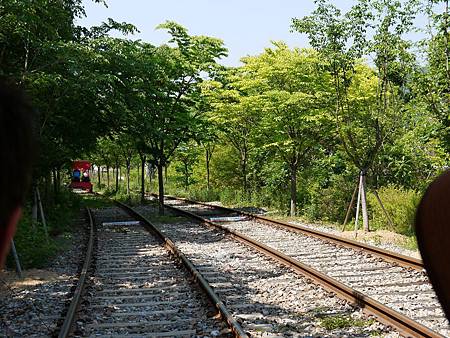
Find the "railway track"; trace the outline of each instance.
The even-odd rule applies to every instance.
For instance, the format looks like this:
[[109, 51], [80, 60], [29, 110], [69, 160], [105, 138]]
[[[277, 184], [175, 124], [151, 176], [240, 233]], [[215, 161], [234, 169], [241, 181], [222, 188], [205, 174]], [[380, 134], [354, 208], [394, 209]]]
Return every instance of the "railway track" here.
[[[212, 304], [195, 282], [194, 278], [204, 288], [209, 288], [186, 259], [160, 232], [149, 223], [138, 219], [134, 215], [130, 216], [130, 210], [116, 207], [94, 211], [91, 220], [91, 238], [85, 264], [59, 337], [76, 336], [89, 337], [193, 337], [214, 336], [229, 337], [233, 331], [236, 336], [245, 337], [246, 335], [217, 298], [213, 298]], [[214, 292], [210, 290], [207, 297], [215, 296]], [[230, 328], [220, 318], [225, 318]], [[182, 264], [188, 265], [187, 270]]]
[[[399, 337], [399, 334], [388, 327], [366, 317], [360, 309], [341, 299], [282, 264], [253, 248], [229, 236], [221, 230], [206, 226], [199, 226], [198, 222], [182, 217], [167, 216], [158, 226], [164, 234], [172, 239], [184, 254], [188, 257], [214, 289], [232, 314], [250, 337], [368, 337], [374, 335], [381, 335], [385, 337]], [[152, 219], [157, 217], [157, 208], [150, 206], [140, 206], [138, 211]]]
[[325, 283], [327, 288], [335, 292], [340, 296], [361, 306], [368, 312], [375, 315], [382, 321], [394, 326], [406, 335], [429, 337], [450, 336], [450, 328], [425, 273], [421, 269], [421, 261], [400, 256], [397, 260], [394, 253], [375, 252], [365, 245], [357, 248], [355, 243], [338, 243], [335, 238], [327, 240], [320, 237], [320, 233], [308, 234], [294, 226], [285, 226], [279, 222], [272, 223], [266, 218], [259, 219], [250, 214], [246, 220], [235, 219], [231, 222], [222, 222], [218, 225], [208, 220], [220, 217], [233, 217], [245, 215], [235, 210], [195, 203], [187, 200], [169, 198], [166, 204], [175, 211], [184, 213], [212, 226], [216, 226], [251, 245], [260, 249], [291, 266], [296, 266], [301, 271], [321, 283]]

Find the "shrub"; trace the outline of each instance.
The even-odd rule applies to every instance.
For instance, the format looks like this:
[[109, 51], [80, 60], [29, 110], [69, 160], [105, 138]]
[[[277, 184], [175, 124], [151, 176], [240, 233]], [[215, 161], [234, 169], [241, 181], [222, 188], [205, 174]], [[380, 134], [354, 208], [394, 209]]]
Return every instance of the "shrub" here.
[[415, 213], [421, 197], [419, 193], [413, 190], [398, 188], [394, 186], [388, 186], [380, 188], [378, 191], [379, 196], [383, 204], [393, 223], [393, 229], [391, 229], [388, 221], [381, 207], [373, 193], [368, 193], [368, 206], [370, 215], [371, 227], [373, 229], [388, 229], [409, 236], [414, 234], [413, 228]]
[[[31, 205], [27, 205], [24, 209], [23, 216], [18, 225], [16, 234], [14, 238], [15, 245], [23, 268], [42, 268], [47, 264], [48, 260], [57, 255], [59, 250], [64, 247], [67, 242], [66, 239], [70, 237], [70, 233], [73, 229], [70, 228], [71, 220], [78, 214], [80, 207], [80, 197], [65, 189], [62, 189], [58, 195], [58, 202], [49, 206], [44, 206], [44, 208], [49, 236], [48, 241], [42, 224], [38, 222], [34, 227], [32, 226], [31, 213]], [[7, 260], [7, 267], [15, 267], [14, 262], [10, 254]]]
[[204, 186], [196, 186], [196, 187], [189, 190], [188, 197], [195, 200], [200, 201], [207, 202], [220, 200], [220, 190], [214, 189], [207, 190]]
[[303, 210], [304, 215], [310, 219], [315, 220], [338, 222], [343, 222], [348, 205], [351, 199], [354, 187], [354, 182], [349, 182], [342, 176], [336, 176], [333, 177], [333, 181], [326, 187], [322, 187], [316, 183], [309, 184], [307, 192], [303, 192], [304, 205]]

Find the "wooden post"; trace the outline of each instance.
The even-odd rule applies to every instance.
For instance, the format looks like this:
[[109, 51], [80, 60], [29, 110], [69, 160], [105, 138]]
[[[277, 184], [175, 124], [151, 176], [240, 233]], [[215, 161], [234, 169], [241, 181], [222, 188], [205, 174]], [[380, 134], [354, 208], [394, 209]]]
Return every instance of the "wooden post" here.
[[38, 202], [40, 213], [41, 219], [46, 237], [47, 242], [49, 242], [49, 238], [46, 221], [44, 212], [40, 195], [39, 190], [40, 189], [36, 187], [36, 191]]
[[385, 215], [388, 220], [389, 225], [391, 230], [394, 229], [394, 224], [390, 216], [384, 206], [379, 196], [377, 191], [375, 189], [374, 194], [376, 196], [377, 200], [379, 203]]
[[365, 232], [369, 232], [369, 224], [367, 206], [366, 191], [365, 187], [366, 179], [366, 172], [364, 169], [361, 174], [362, 179], [361, 182], [362, 182], [361, 189], [361, 204], [363, 219], [363, 227]]
[[14, 240], [11, 240], [11, 251], [13, 255], [15, 261], [16, 267], [16, 271], [19, 278], [22, 278], [22, 270], [20, 262], [16, 249], [14, 242]]
[[360, 175], [359, 179], [358, 192], [357, 205], [355, 223], [355, 229], [354, 227], [355, 235], [355, 239], [357, 236], [358, 225], [359, 213], [360, 206], [361, 196], [362, 176]]
[[137, 165], [137, 187], [141, 186], [140, 185], [140, 177], [141, 179], [140, 172], [140, 165]]
[[351, 210], [355, 199], [357, 190], [358, 190], [359, 184], [359, 176], [354, 190], [352, 196], [351, 201], [348, 207], [344, 222], [343, 223], [342, 227], [342, 231], [344, 231], [350, 215]]

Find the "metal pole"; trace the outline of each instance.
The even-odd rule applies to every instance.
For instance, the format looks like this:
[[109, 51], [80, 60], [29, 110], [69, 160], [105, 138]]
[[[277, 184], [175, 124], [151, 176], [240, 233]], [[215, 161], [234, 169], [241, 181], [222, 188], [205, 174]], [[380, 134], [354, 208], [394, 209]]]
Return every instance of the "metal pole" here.
[[16, 249], [14, 242], [14, 240], [11, 240], [11, 251], [13, 255], [15, 261], [16, 267], [16, 271], [19, 278], [22, 278], [22, 270], [20, 262]]

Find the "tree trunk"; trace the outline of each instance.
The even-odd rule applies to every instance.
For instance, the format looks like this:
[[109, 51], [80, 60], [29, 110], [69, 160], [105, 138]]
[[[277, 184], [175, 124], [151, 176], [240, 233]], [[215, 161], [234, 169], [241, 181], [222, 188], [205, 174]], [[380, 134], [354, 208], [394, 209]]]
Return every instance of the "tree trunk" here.
[[145, 168], [146, 156], [144, 155], [145, 156], [141, 157], [141, 194], [141, 202], [142, 204], [145, 200]]
[[50, 179], [50, 175], [51, 174], [47, 173], [44, 176], [43, 181], [44, 189], [43, 194], [43, 198], [47, 203], [49, 200], [49, 189]]
[[153, 179], [153, 166], [151, 162], [148, 162], [147, 164], [148, 180], [148, 191], [151, 191], [151, 186]]
[[296, 215], [297, 195], [297, 172], [298, 166], [296, 162], [292, 163], [291, 162], [290, 169], [291, 173], [290, 180], [290, 186], [291, 184], [290, 191], [290, 216], [293, 217]]
[[243, 186], [243, 190], [246, 195], [248, 191], [247, 180], [247, 155], [245, 150], [244, 149], [241, 153], [241, 166], [242, 172]]
[[137, 169], [137, 181], [136, 179], [137, 187], [141, 186], [140, 185], [140, 178], [141, 180], [140, 169], [141, 168], [138, 164]]
[[362, 175], [361, 198], [361, 203], [363, 219], [363, 227], [365, 232], [369, 232], [369, 224], [367, 207], [366, 194], [366, 174], [365, 170], [360, 174]]
[[118, 192], [119, 186], [119, 167], [118, 163], [116, 163], [115, 172], [115, 191]]
[[159, 196], [159, 215], [164, 215], [164, 184], [163, 171], [163, 167], [162, 165], [158, 163], [157, 167], [158, 171], [158, 176]]
[[55, 204], [57, 202], [58, 192], [57, 181], [57, 177], [56, 170], [54, 167], [52, 170], [53, 189], [53, 191]]
[[110, 185], [110, 169], [109, 165], [106, 166], [107, 176], [107, 186], [109, 189]]
[[186, 163], [184, 163], [185, 177], [185, 189], [187, 192], [189, 184], [188, 168], [188, 164]]
[[210, 169], [211, 153], [208, 148], [207, 150], [206, 148], [206, 170], [207, 188], [208, 192], [210, 189]]
[[[378, 193], [376, 189], [374, 192], [375, 197], [376, 197], [378, 202], [381, 207], [384, 214], [388, 221], [390, 228], [390, 230], [392, 230], [394, 229], [394, 225], [392, 220], [389, 214], [385, 208], [383, 202], [382, 204], [381, 198], [380, 198]], [[411, 228], [411, 225], [410, 226]]]
[[59, 195], [61, 185], [61, 181], [60, 168], [57, 168], [56, 171], [56, 177], [57, 189]]
[[130, 177], [131, 165], [130, 161], [127, 161], [126, 164], [126, 169], [127, 191], [126, 189], [128, 197], [130, 194]]
[[164, 167], [164, 171], [165, 183], [169, 182], [168, 181], [168, 165], [167, 163]]
[[37, 197], [36, 188], [37, 187], [33, 186], [32, 191], [33, 196], [32, 215], [32, 224], [33, 230], [36, 230], [36, 227], [38, 215], [38, 204]]
[[101, 167], [102, 166], [98, 165], [98, 184], [100, 188], [101, 182]]

